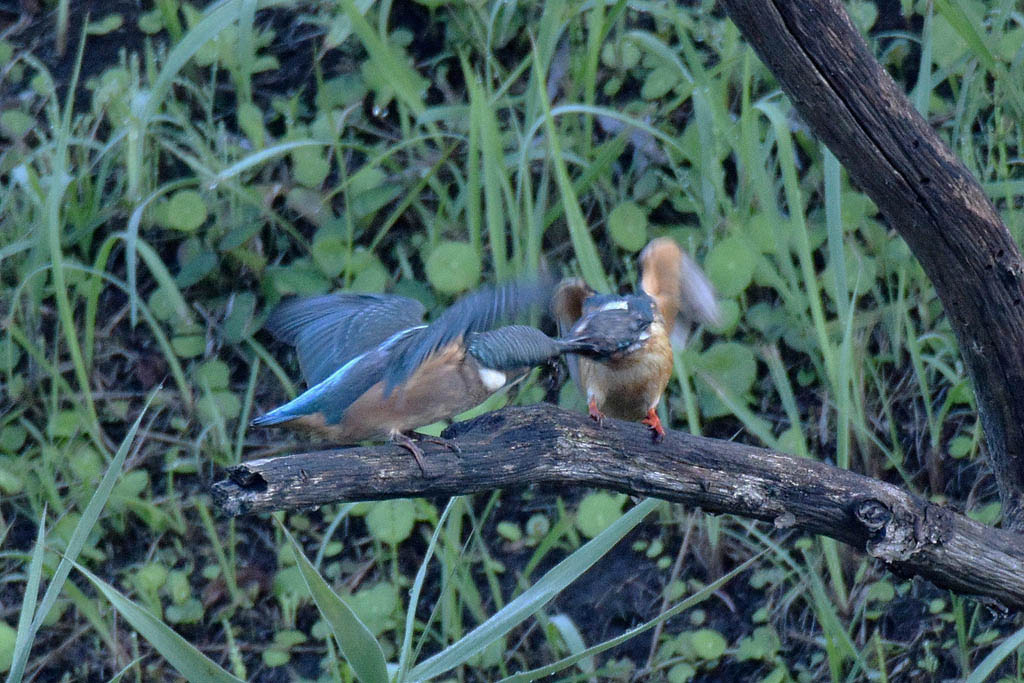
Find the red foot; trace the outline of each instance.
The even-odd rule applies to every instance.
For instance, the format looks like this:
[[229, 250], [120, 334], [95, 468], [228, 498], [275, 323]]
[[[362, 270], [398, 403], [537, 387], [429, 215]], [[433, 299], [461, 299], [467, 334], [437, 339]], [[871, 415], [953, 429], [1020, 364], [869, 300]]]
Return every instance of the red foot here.
[[599, 427], [604, 427], [605, 415], [597, 408], [596, 399], [591, 398], [588, 404], [588, 411], [591, 418], [597, 422]]
[[646, 417], [641, 422], [651, 428], [654, 434], [654, 440], [656, 443], [664, 440], [665, 432], [659, 417], [653, 407], [649, 409]]

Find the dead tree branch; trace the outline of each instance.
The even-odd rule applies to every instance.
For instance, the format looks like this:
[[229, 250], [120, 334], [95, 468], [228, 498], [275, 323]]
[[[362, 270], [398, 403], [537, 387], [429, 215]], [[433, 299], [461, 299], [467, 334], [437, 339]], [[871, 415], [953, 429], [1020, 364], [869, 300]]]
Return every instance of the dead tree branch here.
[[417, 496], [447, 496], [531, 483], [559, 483], [598, 487], [674, 501], [715, 513], [728, 513], [773, 522], [776, 526], [829, 536], [869, 553], [901, 576], [921, 575], [939, 586], [963, 593], [986, 596], [1016, 608], [1024, 607], [1024, 538], [1014, 533], [988, 527], [944, 507], [933, 505], [895, 486], [819, 462], [740, 444], [670, 432], [661, 444], [653, 444], [646, 426], [609, 419], [605, 428], [598, 428], [587, 416], [541, 404], [525, 408], [507, 408], [451, 427], [447, 436], [458, 437], [459, 455], [436, 446], [427, 453], [432, 476], [425, 479], [407, 451], [394, 445], [340, 449], [250, 461], [230, 469], [228, 479], [213, 486], [214, 499], [223, 510], [234, 515], [285, 508], [306, 508], [344, 500], [362, 500]]
[[907, 243], [933, 283], [952, 324], [973, 383], [986, 436], [989, 458], [998, 482], [1006, 526], [1024, 530], [1024, 352], [1024, 260], [1004, 224], [976, 180], [913, 107], [901, 89], [873, 57], [839, 0], [722, 0], [731, 18], [777, 79], [811, 130], [828, 145], [857, 185], [872, 198]]

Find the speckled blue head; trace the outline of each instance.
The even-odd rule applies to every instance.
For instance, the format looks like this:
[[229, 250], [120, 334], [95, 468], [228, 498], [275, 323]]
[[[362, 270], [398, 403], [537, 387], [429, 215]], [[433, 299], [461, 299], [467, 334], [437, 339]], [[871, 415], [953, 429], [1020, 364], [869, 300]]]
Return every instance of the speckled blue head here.
[[625, 296], [609, 295], [593, 295], [585, 300], [581, 317], [573, 327], [571, 333], [575, 338], [584, 337], [602, 351], [594, 355], [611, 355], [629, 351], [642, 345], [650, 336], [650, 327], [655, 320], [656, 313], [652, 299], [647, 294]]

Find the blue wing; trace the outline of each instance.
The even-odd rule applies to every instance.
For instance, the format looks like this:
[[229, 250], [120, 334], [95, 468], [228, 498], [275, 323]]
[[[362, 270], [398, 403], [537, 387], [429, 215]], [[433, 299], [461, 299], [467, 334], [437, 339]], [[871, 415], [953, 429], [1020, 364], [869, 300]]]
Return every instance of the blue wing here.
[[486, 331], [525, 312], [534, 307], [546, 304], [550, 299], [553, 284], [549, 277], [544, 275], [531, 279], [519, 279], [494, 287], [483, 287], [463, 297], [449, 308], [420, 334], [411, 335], [401, 340], [396, 344], [384, 376], [386, 393], [406, 381], [431, 354], [470, 333]]
[[373, 386], [382, 380], [394, 348], [415, 338], [426, 330], [425, 324], [398, 331], [379, 344], [352, 358], [325, 378], [291, 401], [252, 421], [252, 425], [267, 426], [289, 421], [299, 417], [322, 413], [327, 424], [338, 424], [348, 407]]
[[296, 299], [284, 302], [275, 309], [264, 327], [280, 340], [296, 347], [302, 372], [310, 388], [320, 384], [354, 359], [377, 347], [400, 331], [419, 325], [422, 320], [424, 309], [421, 303], [413, 299], [395, 295], [352, 293], [339, 293], [330, 295]]
[[514, 281], [498, 287], [484, 287], [462, 298], [428, 326], [418, 325], [424, 308], [414, 300], [396, 296], [343, 294], [289, 302], [274, 312], [267, 326], [279, 339], [297, 346], [303, 371], [311, 386], [308, 390], [292, 401], [254, 420], [253, 424], [265, 426], [285, 422], [300, 416], [322, 413], [327, 424], [337, 424], [351, 404], [381, 380], [385, 380], [387, 392], [407, 381], [431, 354], [472, 332], [484, 331], [550, 298], [551, 283], [543, 279]]

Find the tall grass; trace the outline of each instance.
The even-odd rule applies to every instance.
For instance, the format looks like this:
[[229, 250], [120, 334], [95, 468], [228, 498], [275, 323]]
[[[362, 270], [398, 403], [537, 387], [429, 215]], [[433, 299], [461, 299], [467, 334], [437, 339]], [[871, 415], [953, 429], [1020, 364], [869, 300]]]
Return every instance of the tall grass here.
[[[747, 671], [838, 680], [895, 679], [905, 670], [979, 678], [1020, 668], [1009, 656], [1020, 640], [966, 601], [893, 577], [831, 541], [796, 539], [734, 518], [700, 518], [677, 582], [651, 603], [676, 606], [612, 637], [597, 638], [556, 600], [593, 563], [624, 553], [659, 577], [672, 554], [654, 550], [679, 541], [675, 508], [659, 507], [658, 523], [639, 521], [656, 504], [642, 502], [588, 542], [574, 514], [579, 494], [509, 491], [433, 504], [353, 504], [280, 516], [278, 533], [264, 520], [224, 520], [210, 507], [202, 488], [219, 470], [267, 444], [247, 430], [248, 417], [297, 390], [289, 360], [257, 333], [267, 309], [283, 296], [347, 287], [415, 296], [434, 314], [462, 289], [549, 265], [606, 292], [636, 287], [635, 255], [613, 238], [607, 218], [618, 204], [634, 202], [644, 214], [643, 238], [670, 234], [706, 264], [730, 315], [722, 330], [698, 330], [679, 351], [664, 420], [674, 427], [773, 447], [879, 476], [991, 519], [999, 515], [980, 468], [981, 430], [954, 340], [924, 273], [828, 151], [815, 142], [734, 26], [708, 6], [668, 6], [630, 1], [413, 5], [223, 0], [202, 12], [161, 0], [152, 13], [159, 37], [100, 73], [87, 71], [93, 37], [69, 24], [68, 2], [59, 3], [54, 30], [74, 47], [73, 68], [56, 83], [43, 56], [14, 50], [2, 73], [27, 99], [0, 115], [0, 128], [14, 142], [0, 151], [0, 280], [0, 378], [0, 523], [2, 583], [22, 592], [9, 681], [46, 675], [40, 644], [69, 634], [46, 616], [61, 608], [79, 625], [77, 638], [109, 648], [111, 672], [145, 678], [153, 651], [186, 677], [232, 680], [295, 664], [285, 642], [298, 631], [323, 659], [321, 673], [371, 680], [469, 674], [523, 680], [576, 669], [582, 678], [609, 673], [608, 650], [660, 624], [649, 675]], [[1009, 0], [986, 7], [938, 1], [904, 9], [908, 28], [867, 34], [887, 68], [916, 80], [913, 101], [982, 181], [1016, 236], [1021, 234], [1019, 20]], [[219, 664], [183, 638], [149, 598], [169, 606], [200, 605], [193, 630], [222, 649]], [[930, 609], [920, 640], [905, 645], [892, 640], [882, 615], [919, 601]], [[798, 624], [800, 639], [779, 630], [796, 653], [739, 660], [754, 629]], [[448, 288], [428, 265], [432, 254], [454, 242], [470, 267]], [[697, 624], [730, 640], [720, 657], [702, 661], [687, 645]], [[194, 570], [184, 592], [164, 583], [145, 596], [139, 576], [152, 565], [168, 572]], [[370, 512], [410, 531], [398, 540], [374, 536]], [[145, 639], [137, 654], [122, 657], [120, 618]], [[718, 602], [696, 603], [734, 590], [750, 603], [725, 616]], [[146, 553], [120, 558], [114, 548], [129, 534]], [[180, 203], [202, 214], [196, 224], [167, 215]], [[538, 401], [544, 389], [530, 382], [511, 400]], [[257, 621], [285, 641], [262, 640], [244, 627]], [[852, 6], [867, 32], [877, 19], [867, 6]], [[428, 55], [409, 24], [440, 43]], [[151, 400], [158, 416], [140, 432], [141, 413]], [[66, 581], [76, 561], [87, 584]], [[636, 549], [615, 545], [631, 528]], [[289, 53], [296, 36], [317, 36]], [[19, 133], [14, 109], [32, 124]]]

